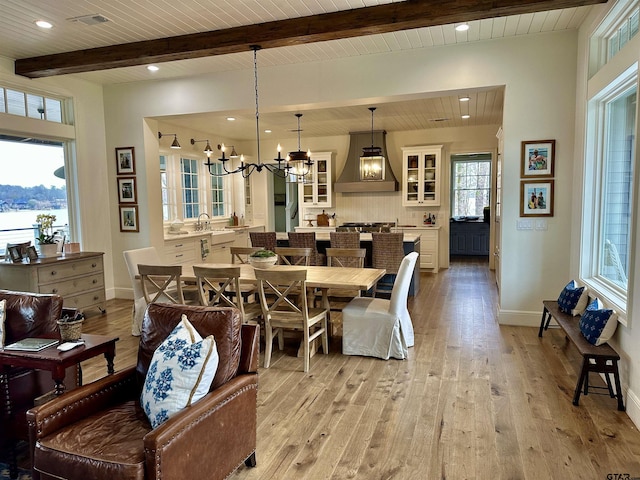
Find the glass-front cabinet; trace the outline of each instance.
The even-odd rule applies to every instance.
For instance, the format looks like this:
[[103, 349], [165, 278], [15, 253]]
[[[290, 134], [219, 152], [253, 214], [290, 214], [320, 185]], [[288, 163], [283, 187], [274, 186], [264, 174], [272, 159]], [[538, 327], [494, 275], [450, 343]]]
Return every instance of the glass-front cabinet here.
[[332, 179], [332, 152], [320, 152], [318, 153], [312, 153], [311, 157], [314, 163], [309, 174], [305, 175], [303, 179], [299, 184], [300, 200], [304, 206], [311, 207], [333, 208]]
[[403, 180], [402, 184], [403, 202], [403, 206], [440, 206], [440, 192], [442, 149], [442, 145], [432, 145], [430, 146], [408, 147], [403, 148]]

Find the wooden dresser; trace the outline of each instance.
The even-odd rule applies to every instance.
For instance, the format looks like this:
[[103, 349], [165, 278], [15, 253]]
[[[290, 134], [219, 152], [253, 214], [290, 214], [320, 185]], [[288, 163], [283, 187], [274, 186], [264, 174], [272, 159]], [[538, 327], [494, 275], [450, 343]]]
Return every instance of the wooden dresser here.
[[64, 308], [76, 308], [81, 311], [85, 311], [89, 308], [96, 307], [102, 312], [106, 312], [106, 299], [104, 275], [103, 252], [81, 252], [49, 258], [40, 258], [32, 262], [14, 263], [0, 262], [0, 288], [9, 290], [60, 294], [64, 299]]

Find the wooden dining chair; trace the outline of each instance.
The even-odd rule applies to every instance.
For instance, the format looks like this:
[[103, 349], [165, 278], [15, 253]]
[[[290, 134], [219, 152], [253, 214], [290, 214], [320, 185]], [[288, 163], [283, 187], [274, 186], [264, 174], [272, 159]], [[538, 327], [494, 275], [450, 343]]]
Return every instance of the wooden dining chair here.
[[278, 262], [284, 265], [288, 265], [309, 266], [310, 264], [313, 252], [311, 248], [306, 247], [302, 248], [292, 247], [276, 247], [275, 252], [278, 256]]
[[193, 265], [193, 269], [198, 289], [200, 306], [229, 306], [238, 308], [241, 311], [243, 323], [248, 323], [262, 316], [262, 310], [260, 303], [246, 303], [241, 295], [230, 296], [230, 292], [234, 293], [240, 291], [240, 267], [224, 267], [202, 266]]
[[[366, 249], [356, 248], [326, 248], [327, 266], [332, 267], [364, 268], [364, 263], [366, 255]], [[352, 299], [361, 295], [360, 290], [350, 289], [328, 289], [327, 295], [331, 311], [342, 311], [342, 305], [347, 303]], [[322, 291], [315, 292], [314, 305], [321, 304], [322, 300]]]
[[138, 264], [138, 270], [143, 294], [146, 304], [157, 303], [185, 304], [182, 278], [182, 265], [150, 265]]
[[[264, 249], [264, 247], [243, 247], [234, 246], [230, 247], [231, 261], [232, 264], [248, 264], [249, 262], [248, 258], [251, 253]], [[255, 285], [245, 284], [240, 284], [240, 291], [245, 303], [248, 303], [251, 297], [254, 297], [255, 302], [258, 303], [259, 301], [257, 294], [257, 288]], [[236, 294], [232, 287], [228, 287], [227, 292], [229, 296], [234, 297]]]
[[[322, 308], [309, 308], [306, 295], [300, 295], [295, 292], [306, 292], [307, 269], [293, 269], [281, 270], [275, 267], [271, 269], [256, 269], [255, 274], [258, 284], [259, 293], [265, 325], [265, 344], [264, 367], [269, 369], [271, 358], [274, 334], [278, 335], [279, 340], [283, 338], [282, 330], [293, 330], [302, 331], [303, 368], [305, 373], [310, 369], [311, 344], [316, 338], [321, 337], [323, 353], [328, 355], [328, 338], [327, 311]], [[283, 350], [283, 343], [279, 341], [279, 348]]]

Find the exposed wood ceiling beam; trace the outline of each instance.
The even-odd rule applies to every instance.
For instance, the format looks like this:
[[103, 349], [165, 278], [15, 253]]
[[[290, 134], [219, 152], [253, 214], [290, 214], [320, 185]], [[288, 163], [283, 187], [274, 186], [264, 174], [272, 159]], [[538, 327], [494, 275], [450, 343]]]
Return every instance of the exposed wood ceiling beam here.
[[402, 2], [270, 22], [227, 29], [89, 49], [15, 60], [15, 74], [35, 78], [189, 59], [249, 51], [251, 45], [259, 45], [263, 48], [272, 48], [376, 34], [512, 15], [606, 3], [606, 0], [465, 0], [452, 1], [430, 0], [409, 0]]

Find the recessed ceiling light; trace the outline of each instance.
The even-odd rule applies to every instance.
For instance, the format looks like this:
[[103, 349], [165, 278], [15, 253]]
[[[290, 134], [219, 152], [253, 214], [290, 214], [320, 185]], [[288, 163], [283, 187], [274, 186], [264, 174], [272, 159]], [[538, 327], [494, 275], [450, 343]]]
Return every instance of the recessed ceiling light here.
[[462, 23], [464, 24], [460, 24], [455, 27], [456, 31], [463, 32], [469, 30], [470, 26], [466, 23]]
[[464, 114], [460, 117], [463, 119], [469, 119], [470, 117], [470, 115], [468, 114]]
[[462, 102], [466, 102], [470, 100], [470, 97], [466, 96], [463, 96], [459, 98], [459, 101]]
[[237, 119], [234, 117], [227, 117], [226, 120], [229, 121], [234, 121]]
[[44, 20], [38, 20], [34, 23], [39, 27], [44, 29], [48, 29], [52, 28], [53, 25], [51, 23]]
[[147, 68], [150, 71], [155, 72], [159, 70], [159, 67], [155, 65], [148, 65]]
[[268, 129], [266, 129], [265, 128], [264, 133], [272, 133], [272, 130]]

